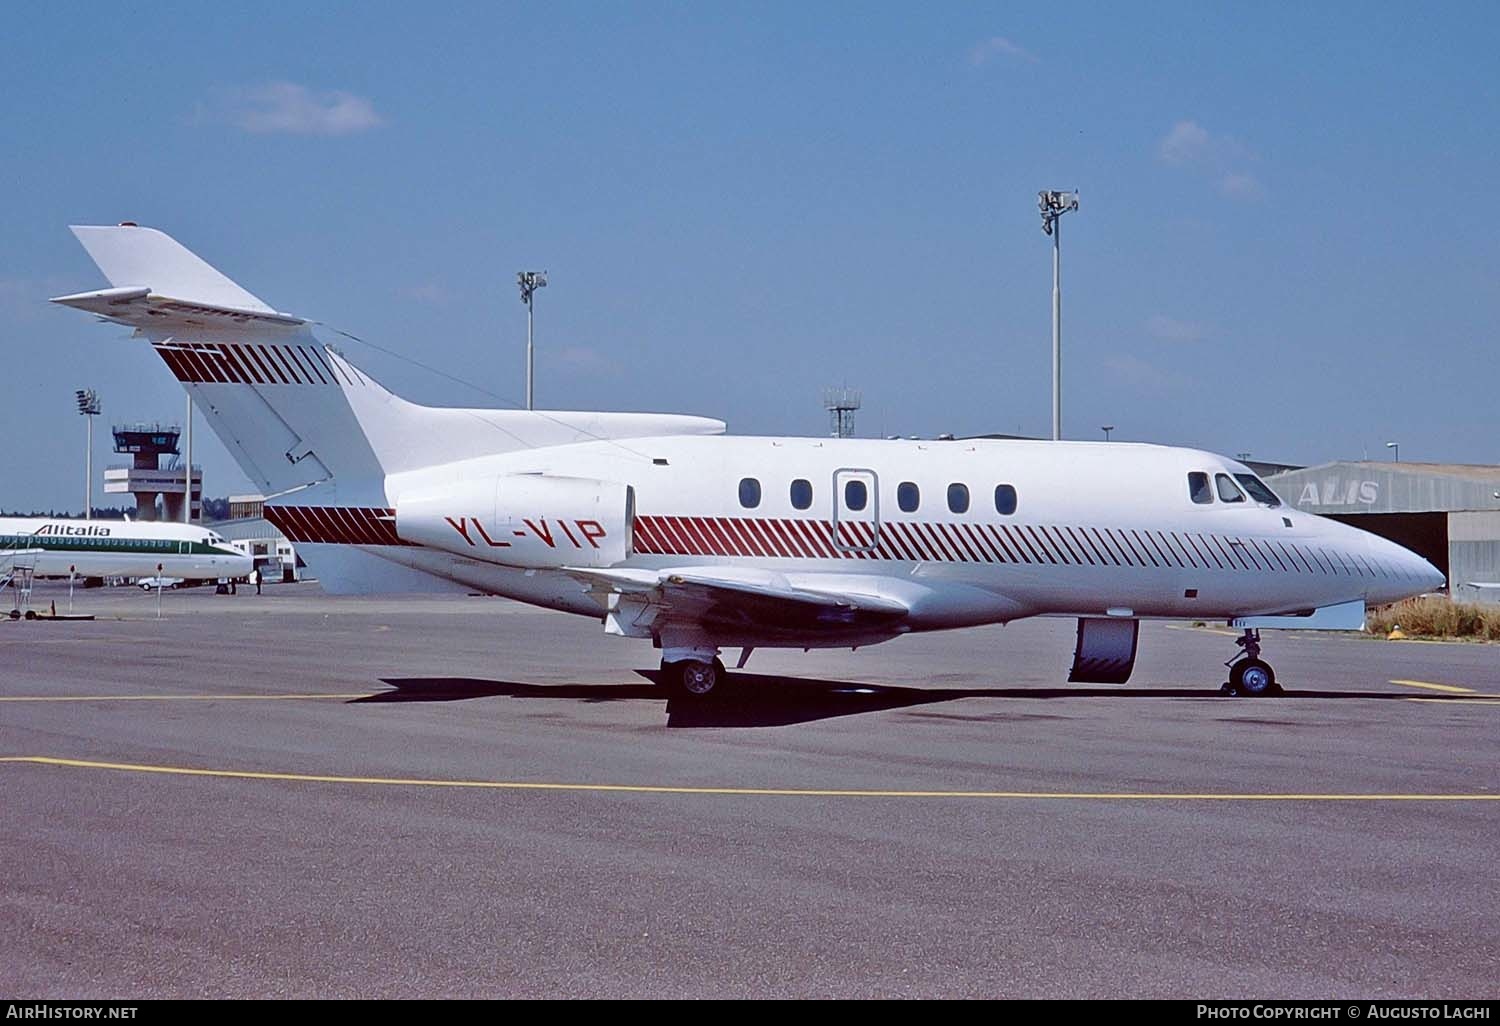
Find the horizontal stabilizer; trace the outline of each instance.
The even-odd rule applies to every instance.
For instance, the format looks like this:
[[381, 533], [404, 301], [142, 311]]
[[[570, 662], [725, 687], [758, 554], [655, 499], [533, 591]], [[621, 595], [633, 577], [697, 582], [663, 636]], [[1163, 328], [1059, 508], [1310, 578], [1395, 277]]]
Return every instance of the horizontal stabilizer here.
[[257, 328], [270, 329], [277, 334], [307, 323], [300, 318], [272, 311], [220, 305], [162, 295], [147, 286], [126, 286], [53, 298], [51, 302], [92, 313], [111, 321], [157, 334], [191, 336], [197, 338], [214, 335], [226, 329], [234, 329], [237, 337], [253, 334]]
[[116, 287], [147, 287], [158, 294], [224, 309], [274, 314], [274, 310], [169, 236], [155, 229], [128, 224], [112, 226], [71, 226], [72, 231], [111, 284]]

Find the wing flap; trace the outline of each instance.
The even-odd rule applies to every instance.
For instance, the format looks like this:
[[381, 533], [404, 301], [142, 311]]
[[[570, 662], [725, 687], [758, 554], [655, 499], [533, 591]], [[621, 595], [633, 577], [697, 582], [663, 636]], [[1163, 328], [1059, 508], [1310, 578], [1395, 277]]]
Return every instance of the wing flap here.
[[869, 592], [826, 588], [790, 581], [781, 574], [749, 568], [709, 567], [687, 567], [656, 570], [566, 568], [566, 571], [604, 595], [628, 596], [655, 606], [665, 617], [703, 623], [786, 628], [888, 623], [909, 613], [908, 605], [890, 597]]

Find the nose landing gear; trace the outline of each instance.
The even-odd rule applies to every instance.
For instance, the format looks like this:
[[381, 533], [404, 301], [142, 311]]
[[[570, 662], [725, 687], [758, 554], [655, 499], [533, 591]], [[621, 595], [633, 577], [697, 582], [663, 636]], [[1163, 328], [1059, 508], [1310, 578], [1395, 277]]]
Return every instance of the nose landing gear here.
[[1258, 629], [1246, 629], [1241, 637], [1236, 639], [1236, 645], [1244, 650], [1243, 656], [1224, 663], [1230, 670], [1230, 679], [1220, 689], [1225, 695], [1254, 697], [1281, 694], [1283, 689], [1276, 682], [1273, 668], [1260, 658], [1260, 637]]

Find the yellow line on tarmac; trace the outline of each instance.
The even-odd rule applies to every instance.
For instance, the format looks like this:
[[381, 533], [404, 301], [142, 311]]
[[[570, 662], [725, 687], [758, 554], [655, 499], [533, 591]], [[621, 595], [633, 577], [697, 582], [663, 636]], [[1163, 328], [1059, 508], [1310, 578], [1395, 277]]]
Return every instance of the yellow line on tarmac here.
[[112, 702], [135, 701], [231, 701], [254, 700], [318, 700], [353, 699], [370, 697], [371, 691], [353, 693], [265, 694], [218, 694], [154, 695], [39, 696], [0, 696], [0, 702]]
[[1472, 705], [1500, 705], [1500, 697], [1491, 698], [1487, 697], [1409, 697], [1404, 700], [1412, 702]]
[[1401, 685], [1444, 692], [1463, 694], [1476, 694], [1475, 689], [1437, 683], [1406, 679], [1392, 679], [1391, 683]]
[[225, 770], [80, 760], [38, 756], [0, 757], [0, 763], [15, 763], [163, 775], [306, 783], [481, 789], [486, 790], [686, 795], [856, 798], [948, 798], [1098, 801], [1315, 801], [1330, 802], [1415, 801], [1450, 802], [1500, 801], [1500, 793], [1311, 793], [1148, 792], [1068, 792], [976, 790], [880, 790], [621, 784], [564, 783], [344, 776]]

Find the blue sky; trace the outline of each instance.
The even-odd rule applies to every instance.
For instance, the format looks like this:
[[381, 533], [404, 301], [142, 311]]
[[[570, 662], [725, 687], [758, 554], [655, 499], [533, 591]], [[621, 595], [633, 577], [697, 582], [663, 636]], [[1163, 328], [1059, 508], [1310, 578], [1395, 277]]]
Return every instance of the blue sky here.
[[[1083, 207], [1064, 222], [1065, 435], [1161, 441], [1299, 462], [1386, 456], [1385, 441], [1399, 438], [1403, 459], [1500, 462], [1496, 409], [1500, 312], [1500, 65], [1493, 52], [1500, 14], [1496, 4], [935, 4], [594, 4], [490, 4], [419, 11], [409, 4], [318, 5], [311, 15], [187, 4], [35, 5], [9, 23], [0, 76], [0, 359], [6, 369], [0, 507], [82, 507], [82, 428], [71, 390], [98, 387], [110, 420], [181, 419], [182, 393], [159, 360], [113, 329], [43, 300], [103, 283], [65, 225], [132, 220], [164, 229], [277, 308], [327, 322], [510, 399], [521, 398], [525, 322], [513, 275], [524, 266], [551, 271], [536, 305], [542, 406], [694, 412], [724, 417], [736, 433], [824, 434], [821, 387], [846, 382], [865, 391], [859, 434], [1046, 433], [1050, 415], [1050, 252], [1034, 207], [1038, 188], [1079, 188]], [[396, 391], [429, 403], [487, 405], [481, 393], [351, 343], [346, 352]], [[212, 496], [247, 487], [230, 459], [204, 430], [198, 452]], [[115, 460], [101, 430], [96, 467]]]

